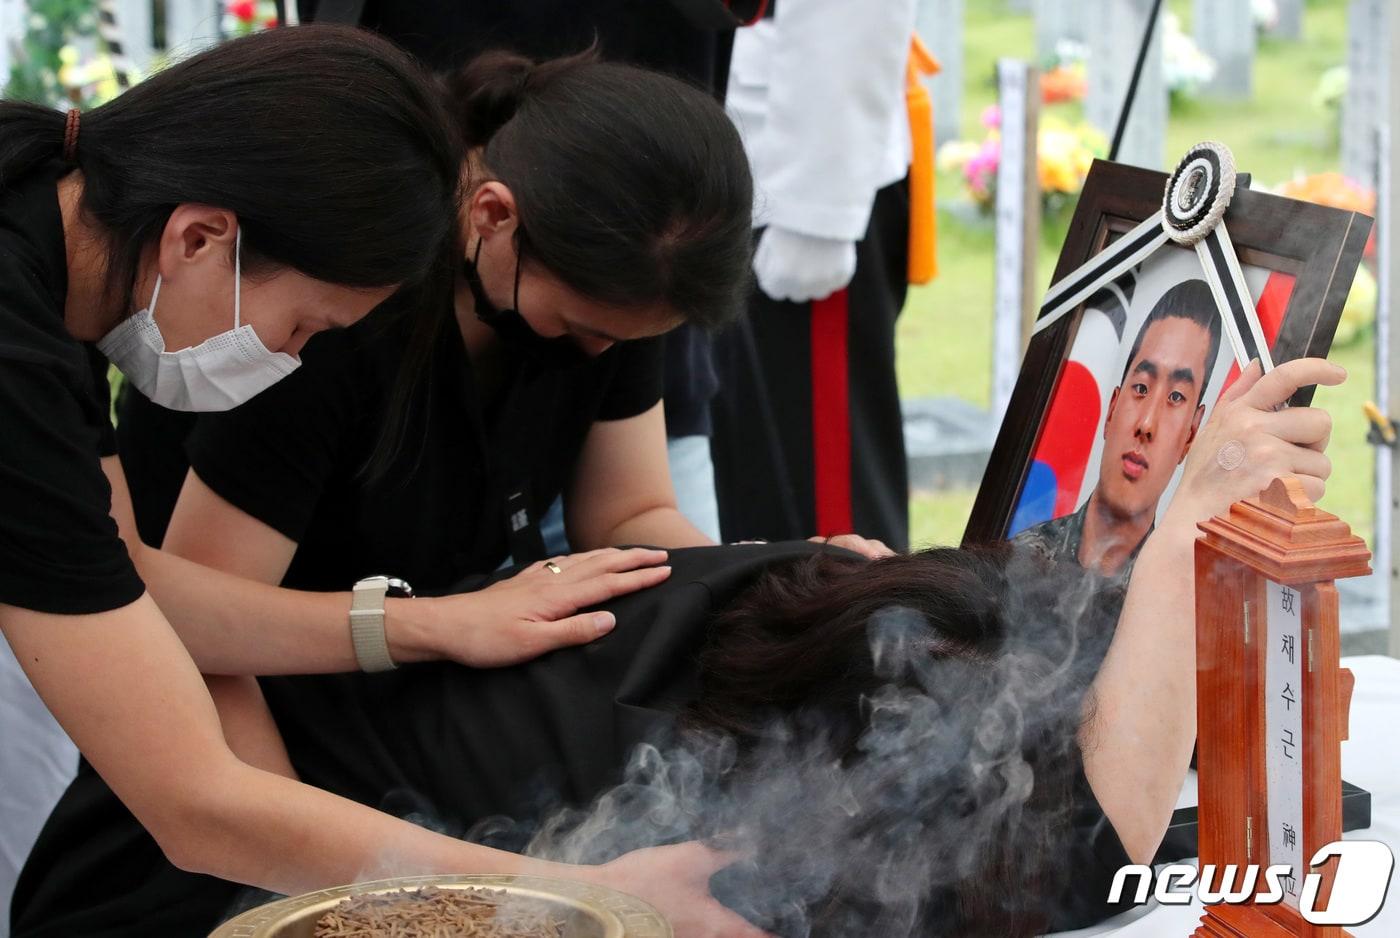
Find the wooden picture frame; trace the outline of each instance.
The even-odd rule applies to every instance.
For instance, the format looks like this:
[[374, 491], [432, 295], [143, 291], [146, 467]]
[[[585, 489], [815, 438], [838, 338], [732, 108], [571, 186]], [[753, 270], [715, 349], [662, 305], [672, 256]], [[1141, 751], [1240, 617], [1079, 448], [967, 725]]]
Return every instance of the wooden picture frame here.
[[[1301, 357], [1326, 356], [1373, 223], [1366, 215], [1242, 189], [1237, 189], [1224, 217], [1240, 263], [1294, 277], [1283, 318], [1271, 348], [1274, 363]], [[963, 545], [996, 542], [1007, 537], [1052, 401], [1076, 337], [1084, 309], [1083, 303], [1032, 335], [963, 537]], [[1063, 281], [1120, 236], [1161, 210], [1168, 174], [1096, 160], [1088, 176], [1065, 241], [1052, 282]], [[1313, 388], [1303, 388], [1290, 401], [1296, 405], [1310, 404]]]

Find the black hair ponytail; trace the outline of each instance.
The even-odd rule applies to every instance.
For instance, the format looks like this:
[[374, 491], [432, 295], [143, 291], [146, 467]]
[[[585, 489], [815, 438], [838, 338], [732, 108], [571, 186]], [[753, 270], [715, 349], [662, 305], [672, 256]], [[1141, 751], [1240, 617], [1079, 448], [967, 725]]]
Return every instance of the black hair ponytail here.
[[[172, 210], [181, 203], [201, 203], [231, 210], [239, 219], [247, 269], [262, 264], [286, 266], [321, 281], [344, 286], [379, 287], [420, 282], [438, 267], [438, 254], [455, 228], [460, 152], [436, 87], [405, 52], [368, 32], [340, 26], [316, 25], [272, 30], [228, 42], [165, 68], [106, 104], [83, 114], [71, 161], [83, 174], [82, 209], [108, 240], [107, 294], [111, 301], [127, 304], [143, 250], [158, 238]], [[0, 103], [0, 187], [9, 187], [35, 168], [64, 159], [64, 114], [8, 100]]]
[[20, 101], [0, 101], [0, 192], [13, 181], [21, 178], [37, 167], [59, 159], [63, 153], [66, 121], [64, 113], [51, 108]]
[[447, 77], [448, 95], [453, 107], [463, 142], [468, 148], [485, 147], [491, 139], [516, 113], [526, 93], [535, 65], [533, 60], [523, 55], [502, 50], [485, 52]]
[[527, 247], [527, 262], [536, 261], [578, 293], [605, 304], [621, 307], [663, 304], [681, 313], [691, 323], [713, 327], [731, 320], [742, 310], [750, 281], [752, 179], [737, 130], [710, 94], [662, 73], [600, 60], [594, 49], [576, 55], [540, 62], [509, 52], [483, 53], [447, 80], [448, 104], [466, 146], [479, 150], [484, 170], [510, 187], [519, 209], [518, 236]]

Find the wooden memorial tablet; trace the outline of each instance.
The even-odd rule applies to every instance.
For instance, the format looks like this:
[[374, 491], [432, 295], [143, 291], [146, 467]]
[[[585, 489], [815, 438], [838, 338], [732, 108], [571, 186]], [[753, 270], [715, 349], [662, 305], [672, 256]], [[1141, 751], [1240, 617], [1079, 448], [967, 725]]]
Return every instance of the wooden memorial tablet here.
[[1314, 908], [1325, 909], [1335, 862], [1313, 871], [1304, 866], [1320, 847], [1342, 838], [1340, 743], [1346, 736], [1353, 676], [1339, 666], [1338, 596], [1334, 579], [1369, 574], [1370, 552], [1345, 522], [1311, 504], [1296, 478], [1277, 479], [1260, 496], [1235, 503], [1226, 514], [1203, 522], [1195, 551], [1200, 862], [1204, 879], [1205, 867], [1290, 865], [1281, 903], [1259, 902], [1269, 888], [1261, 875], [1248, 903], [1208, 905], [1195, 938], [1238, 938], [1345, 935], [1341, 928], [1310, 925], [1299, 911], [1309, 872], [1321, 873]]

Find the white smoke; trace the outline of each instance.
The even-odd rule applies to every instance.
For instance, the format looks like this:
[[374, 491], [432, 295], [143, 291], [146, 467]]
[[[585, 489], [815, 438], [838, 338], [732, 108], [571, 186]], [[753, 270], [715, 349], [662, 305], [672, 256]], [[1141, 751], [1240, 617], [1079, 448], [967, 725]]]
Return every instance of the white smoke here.
[[[969, 660], [933, 657], [926, 650], [939, 638], [921, 615], [896, 604], [868, 622], [869, 651], [878, 683], [858, 703], [858, 721], [815, 709], [774, 716], [759, 739], [741, 750], [732, 738], [688, 731], [663, 746], [640, 745], [626, 767], [623, 782], [585, 808], [559, 811], [539, 826], [526, 849], [532, 855], [576, 863], [602, 863], [632, 849], [699, 838], [752, 858], [714, 878], [715, 895], [760, 925], [787, 938], [865, 934], [895, 937], [940, 933], [928, 929], [954, 912], [954, 889], [985, 873], [990, 858], [1052, 858], [1069, 822], [1068, 798], [1034, 799], [1037, 778], [1058, 777], [1079, 757], [1074, 736], [1082, 720], [1085, 696], [1105, 645], [1102, 581], [1082, 576], [1051, 582], [1028, 558], [1013, 556], [999, 614], [1009, 630], [998, 652]], [[1025, 883], [1005, 882], [1001, 911], [1036, 914], [1046, 899]]]

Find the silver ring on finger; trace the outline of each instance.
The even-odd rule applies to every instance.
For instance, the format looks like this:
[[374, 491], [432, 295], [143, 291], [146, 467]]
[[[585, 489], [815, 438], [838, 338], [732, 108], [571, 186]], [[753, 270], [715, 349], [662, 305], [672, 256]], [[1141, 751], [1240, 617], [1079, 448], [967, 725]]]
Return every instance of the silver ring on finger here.
[[543, 566], [553, 574], [562, 574], [563, 570], [557, 563], [551, 560], [545, 562]]

